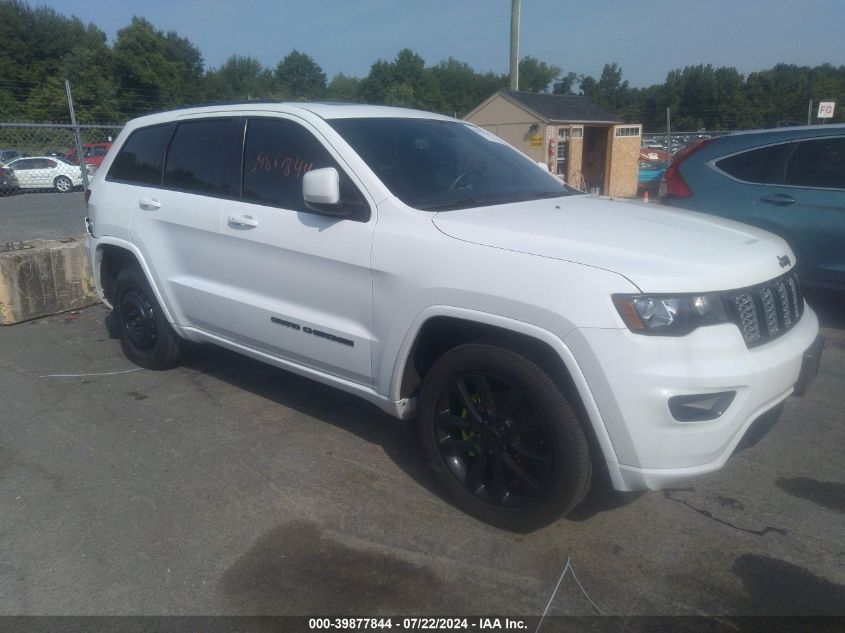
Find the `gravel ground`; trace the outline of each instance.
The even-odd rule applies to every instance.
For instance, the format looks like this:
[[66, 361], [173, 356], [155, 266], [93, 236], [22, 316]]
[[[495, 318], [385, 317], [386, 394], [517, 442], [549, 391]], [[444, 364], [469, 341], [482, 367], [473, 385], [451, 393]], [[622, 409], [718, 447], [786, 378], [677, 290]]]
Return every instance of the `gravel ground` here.
[[[676, 490], [630, 495], [596, 494], [571, 517], [534, 533], [518, 535], [493, 529], [459, 512], [439, 495], [419, 454], [412, 428], [347, 395], [239, 356], [208, 347], [193, 349], [180, 367], [163, 373], [136, 369], [124, 357], [106, 328], [107, 312], [102, 306], [0, 329], [0, 614], [152, 614], [541, 614], [548, 603], [551, 615], [712, 615], [845, 614], [845, 432], [842, 387], [845, 383], [845, 306], [833, 302], [822, 310], [828, 342], [820, 373], [807, 398], [790, 398], [779, 424], [759, 444], [735, 456], [723, 470]], [[569, 560], [570, 570], [554, 590]]]

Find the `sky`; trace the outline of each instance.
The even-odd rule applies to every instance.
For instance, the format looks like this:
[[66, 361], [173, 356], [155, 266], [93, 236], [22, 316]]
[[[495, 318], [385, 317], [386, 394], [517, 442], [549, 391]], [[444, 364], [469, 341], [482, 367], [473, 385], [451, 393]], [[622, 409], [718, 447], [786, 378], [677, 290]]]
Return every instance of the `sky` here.
[[[50, 0], [30, 0], [31, 6], [47, 5], [66, 15], [74, 15], [103, 29], [111, 41], [135, 14], [144, 17], [161, 30], [174, 30], [200, 48], [207, 67], [218, 67], [232, 54], [252, 56], [271, 68], [293, 49], [309, 54], [330, 78], [339, 73], [363, 78], [377, 59], [392, 60], [400, 49], [411, 48], [432, 65], [451, 57], [469, 63], [476, 71], [508, 72], [511, 0]], [[598, 77], [605, 63], [618, 62], [632, 87], [664, 82], [668, 70], [701, 63], [735, 67], [744, 74], [783, 62], [800, 65], [845, 64], [842, 29], [845, 24], [845, 0], [540, 0], [522, 0], [519, 57], [530, 55], [563, 69]]]

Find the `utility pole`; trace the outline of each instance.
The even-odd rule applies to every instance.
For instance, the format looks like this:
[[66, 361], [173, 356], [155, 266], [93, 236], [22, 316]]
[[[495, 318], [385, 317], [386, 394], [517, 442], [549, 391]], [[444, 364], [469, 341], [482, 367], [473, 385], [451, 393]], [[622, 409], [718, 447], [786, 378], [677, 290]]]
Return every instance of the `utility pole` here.
[[518, 90], [519, 81], [518, 74], [518, 59], [519, 37], [520, 9], [521, 0], [512, 0], [511, 30], [510, 47], [510, 89], [515, 91]]
[[667, 141], [667, 167], [671, 165], [672, 157], [672, 149], [671, 126], [671, 120], [670, 107], [667, 107], [666, 112]]
[[83, 184], [86, 191], [89, 187], [87, 168], [83, 155], [79, 127], [77, 126], [73, 104], [71, 89], [69, 82], [66, 78], [64, 82], [65, 85], [71, 121], [73, 127], [77, 152], [77, 158], [79, 162]]
[[810, 98], [808, 107], [807, 124], [808, 126], [811, 125], [811, 121], [812, 111], [813, 100], [811, 99]]

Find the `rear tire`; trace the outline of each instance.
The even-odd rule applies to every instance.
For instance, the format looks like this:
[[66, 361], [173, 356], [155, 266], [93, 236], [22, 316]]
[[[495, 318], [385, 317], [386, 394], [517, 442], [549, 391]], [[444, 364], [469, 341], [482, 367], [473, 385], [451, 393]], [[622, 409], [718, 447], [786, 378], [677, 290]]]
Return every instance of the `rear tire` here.
[[145, 276], [138, 268], [128, 267], [120, 271], [115, 280], [114, 289], [114, 307], [123, 353], [134, 363], [149, 370], [162, 370], [175, 366], [180, 356], [179, 339], [164, 316], [163, 312]]
[[59, 175], [61, 176], [56, 177], [54, 181], [54, 187], [57, 192], [64, 193], [68, 193], [73, 191], [74, 187], [72, 181], [68, 177]]
[[592, 468], [587, 440], [581, 423], [558, 385], [540, 368], [527, 358], [509, 350], [486, 344], [466, 344], [452, 349], [437, 360], [425, 377], [420, 398], [417, 428], [424, 451], [438, 482], [456, 506], [483, 521], [509, 530], [523, 532], [541, 527], [570, 512], [584, 499], [590, 488]]

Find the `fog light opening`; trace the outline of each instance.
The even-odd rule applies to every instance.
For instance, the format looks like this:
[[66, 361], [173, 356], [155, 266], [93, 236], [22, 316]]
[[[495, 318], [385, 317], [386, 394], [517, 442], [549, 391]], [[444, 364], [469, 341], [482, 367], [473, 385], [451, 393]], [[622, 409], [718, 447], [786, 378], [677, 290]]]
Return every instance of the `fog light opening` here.
[[675, 396], [669, 399], [669, 408], [672, 415], [678, 422], [696, 422], [714, 420], [722, 416], [732, 403], [736, 395], [736, 391]]

